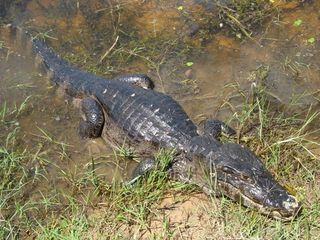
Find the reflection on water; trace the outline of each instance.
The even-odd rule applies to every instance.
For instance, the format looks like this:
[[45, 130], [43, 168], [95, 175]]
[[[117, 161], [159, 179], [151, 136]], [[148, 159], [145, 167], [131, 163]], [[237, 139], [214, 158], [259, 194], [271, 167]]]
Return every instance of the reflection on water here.
[[[283, 8], [290, 8], [279, 20], [275, 17], [266, 23], [266, 30], [255, 37], [256, 41], [248, 39], [242, 42], [234, 37], [229, 37], [223, 32], [212, 34], [204, 42], [202, 32], [202, 11], [212, 11], [211, 7], [203, 8], [204, 1], [189, 1], [183, 5], [176, 1], [57, 1], [47, 0], [39, 1], [31, 0], [10, 10], [14, 15], [14, 19], [39, 37], [44, 37], [56, 51], [82, 68], [108, 77], [127, 72], [145, 72], [153, 77], [157, 90], [167, 92], [180, 102], [193, 119], [198, 119], [199, 114], [206, 117], [217, 116], [223, 119], [228, 117], [228, 113], [216, 112], [232, 89], [224, 88], [226, 84], [238, 82], [243, 89], [249, 89], [251, 84], [251, 73], [260, 66], [268, 66], [269, 73], [264, 83], [280, 103], [285, 105], [302, 95], [299, 102], [303, 106], [317, 103], [317, 90], [320, 84], [319, 51], [320, 27], [318, 15], [320, 8], [319, 0], [301, 7], [287, 5]], [[34, 68], [28, 57], [14, 50], [15, 46], [10, 39], [2, 39], [2, 46], [0, 64], [0, 103], [6, 102], [11, 106], [22, 102], [31, 95], [26, 112], [18, 118], [18, 123], [21, 130], [22, 147], [30, 149], [40, 149], [52, 162], [48, 168], [54, 177], [57, 169], [73, 169], [77, 173], [90, 166], [92, 155], [97, 162], [97, 168], [110, 181], [114, 175], [121, 177], [127, 166], [122, 160], [113, 165], [114, 154], [109, 146], [102, 147], [94, 142], [81, 140], [78, 136], [79, 111], [72, 106], [71, 100], [61, 94], [42, 76]], [[58, 142], [53, 149], [44, 152], [45, 146], [39, 146], [39, 142], [43, 142], [44, 132], [50, 134]], [[102, 64], [97, 64], [105, 53], [109, 53]], [[67, 144], [66, 154], [63, 153], [61, 143]], [[129, 172], [134, 164], [129, 163]], [[296, 20], [301, 20], [301, 24], [295, 24]]]

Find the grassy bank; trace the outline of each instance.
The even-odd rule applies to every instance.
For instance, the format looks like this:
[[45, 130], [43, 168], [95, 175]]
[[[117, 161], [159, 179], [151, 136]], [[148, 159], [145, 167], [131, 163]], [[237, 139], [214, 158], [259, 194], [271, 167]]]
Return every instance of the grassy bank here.
[[[319, 234], [320, 226], [317, 220], [320, 216], [319, 195], [319, 164], [316, 153], [319, 144], [312, 140], [316, 133], [312, 124], [319, 114], [311, 108], [295, 114], [286, 114], [283, 108], [271, 102], [268, 93], [262, 88], [255, 88], [252, 95], [236, 88], [234, 97], [243, 99], [244, 104], [240, 106], [233, 106], [231, 97], [225, 106], [231, 107], [234, 112], [230, 120], [237, 127], [238, 133], [236, 138], [223, 140], [237, 142], [247, 145], [264, 160], [265, 164], [279, 182], [284, 185], [303, 202], [303, 209], [296, 219], [288, 223], [270, 219], [225, 198], [206, 197], [197, 187], [170, 181], [164, 167], [174, 158], [172, 152], [162, 151], [156, 155], [160, 163], [157, 170], [153, 172], [133, 186], [118, 181], [108, 182], [95, 172], [95, 162], [88, 160], [89, 166], [83, 174], [75, 175], [59, 166], [43, 153], [54, 147], [62, 157], [68, 155], [68, 146], [63, 146], [47, 133], [39, 141], [40, 148], [30, 148], [18, 142], [22, 130], [19, 126], [19, 119], [28, 103], [24, 101], [20, 106], [12, 107], [3, 104], [0, 111], [1, 121], [0, 174], [1, 178], [0, 197], [1, 221], [0, 234], [2, 239], [28, 238], [47, 239], [99, 239], [103, 238], [118, 239], [138, 238], [142, 236], [153, 239], [186, 238], [191, 235], [195, 240], [208, 235], [209, 240], [218, 237], [246, 239], [252, 237], [263, 239], [314, 239]], [[50, 169], [54, 166], [60, 185], [51, 184]], [[200, 204], [183, 205], [195, 201]], [[198, 222], [189, 219], [198, 216]], [[188, 209], [188, 215], [183, 214]], [[199, 234], [197, 239], [194, 233]], [[178, 218], [179, 222], [174, 221]]]

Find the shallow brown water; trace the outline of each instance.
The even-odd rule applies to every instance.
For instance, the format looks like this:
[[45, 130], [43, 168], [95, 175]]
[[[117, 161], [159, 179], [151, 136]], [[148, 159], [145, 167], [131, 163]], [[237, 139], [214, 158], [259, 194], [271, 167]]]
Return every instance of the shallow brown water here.
[[[48, 44], [63, 56], [73, 61], [81, 68], [96, 72], [109, 78], [120, 73], [141, 72], [150, 74], [155, 82], [156, 90], [168, 93], [180, 102], [190, 116], [196, 121], [209, 117], [228, 118], [231, 112], [220, 107], [234, 89], [224, 87], [228, 84], [238, 83], [241, 89], [249, 89], [253, 81], [252, 72], [260, 66], [268, 66], [270, 71], [264, 83], [280, 104], [288, 105], [293, 100], [299, 98], [298, 106], [304, 108], [312, 104], [318, 105], [318, 90], [320, 86], [320, 56], [319, 52], [320, 26], [319, 21], [320, 2], [316, 1], [297, 8], [287, 9], [280, 19], [274, 17], [266, 23], [265, 31], [255, 36], [255, 41], [248, 39], [244, 41], [226, 35], [224, 31], [213, 34], [204, 44], [198, 32], [197, 21], [201, 22], [201, 11], [204, 11], [203, 5], [195, 3], [200, 1], [186, 1], [181, 9], [180, 1], [108, 1], [51, 1], [41, 1], [30, 0], [22, 9], [21, 5], [15, 9], [13, 18], [26, 28], [47, 35]], [[38, 149], [50, 160], [47, 169], [55, 184], [62, 182], [61, 178], [55, 179], [58, 170], [67, 170], [76, 174], [80, 174], [89, 168], [93, 157], [101, 174], [109, 181], [115, 176], [121, 178], [126, 175], [126, 170], [130, 172], [134, 163], [129, 162], [129, 166], [123, 161], [114, 162], [113, 150], [99, 140], [88, 141], [80, 139], [78, 135], [79, 111], [72, 106], [72, 101], [62, 94], [54, 87], [34, 68], [31, 60], [17, 49], [10, 39], [3, 39], [3, 43], [6, 48], [2, 48], [0, 62], [0, 103], [7, 102], [8, 106], [18, 105], [31, 95], [26, 110], [19, 116], [17, 125], [21, 128], [20, 135], [21, 147], [34, 151]], [[120, 36], [117, 43], [105, 60], [101, 68], [95, 68], [100, 59], [116, 40], [116, 36]], [[40, 129], [48, 133], [57, 143], [48, 143]], [[297, 19], [303, 20], [301, 26], [293, 26]], [[62, 148], [62, 144], [67, 144], [65, 156]], [[315, 43], [308, 43], [309, 38], [315, 38]], [[148, 44], [159, 45], [160, 49], [155, 46], [151, 49]], [[187, 62], [192, 62], [193, 66], [186, 66]], [[45, 150], [49, 146], [55, 148]], [[13, 53], [8, 55], [12, 49]]]
[[[252, 72], [260, 66], [268, 66], [270, 71], [265, 83], [281, 104], [288, 104], [295, 95], [299, 96], [304, 93], [299, 102], [303, 106], [317, 104], [316, 93], [320, 83], [319, 75], [319, 21], [318, 16], [320, 7], [318, 2], [289, 10], [281, 19], [271, 19], [267, 24], [266, 31], [255, 37], [256, 41], [248, 40], [241, 42], [235, 38], [228, 37], [222, 32], [212, 35], [199, 52], [195, 47], [201, 41], [195, 28], [195, 34], [190, 34], [194, 27], [186, 21], [186, 15], [193, 16], [193, 24], [197, 24], [202, 20], [196, 17], [204, 10], [203, 5], [189, 0], [180, 10], [178, 2], [149, 1], [145, 3], [137, 1], [116, 1], [103, 4], [98, 1], [30, 1], [24, 6], [14, 7], [15, 20], [25, 27], [47, 35], [50, 44], [62, 55], [67, 57], [83, 68], [87, 67], [87, 61], [91, 64], [97, 63], [102, 55], [114, 43], [116, 35], [120, 36], [119, 44], [113, 51], [123, 50], [123, 54], [130, 52], [124, 59], [118, 60], [120, 54], [110, 54], [105, 61], [103, 71], [97, 71], [108, 78], [120, 73], [133, 72], [145, 72], [152, 76], [158, 91], [165, 91], [179, 101], [194, 120], [215, 116], [225, 118], [229, 114], [218, 110], [227, 95], [233, 89], [225, 88], [226, 84], [238, 82], [243, 89], [249, 89], [253, 79], [250, 79]], [[82, 148], [88, 142], [78, 138], [77, 131], [79, 113], [65, 97], [58, 93], [45, 78], [41, 77], [28, 56], [19, 56], [19, 48], [8, 57], [8, 51], [3, 48], [1, 62], [1, 89], [0, 102], [6, 101], [9, 105], [21, 103], [26, 97], [31, 96], [28, 112], [19, 118], [19, 124], [25, 134], [24, 139], [27, 145], [33, 145], [33, 136], [39, 134], [38, 128], [46, 130], [57, 139], [70, 145], [75, 158], [87, 159], [82, 154], [89, 151]], [[143, 44], [151, 43], [153, 39], [159, 44], [166, 41], [172, 43], [162, 45], [166, 47], [163, 54], [154, 47], [150, 53], [148, 47]], [[182, 54], [184, 48], [189, 47], [189, 42], [196, 43], [194, 49], [187, 54]], [[296, 19], [302, 19], [302, 24], [298, 27], [293, 24]], [[13, 48], [10, 39], [5, 39], [4, 45]], [[317, 41], [312, 44], [306, 42], [312, 36]], [[142, 48], [136, 51], [134, 44], [129, 41], [139, 41], [136, 46]], [[194, 62], [190, 68], [186, 66], [186, 62]], [[176, 41], [181, 46], [174, 46]], [[109, 155], [110, 150], [103, 153]]]

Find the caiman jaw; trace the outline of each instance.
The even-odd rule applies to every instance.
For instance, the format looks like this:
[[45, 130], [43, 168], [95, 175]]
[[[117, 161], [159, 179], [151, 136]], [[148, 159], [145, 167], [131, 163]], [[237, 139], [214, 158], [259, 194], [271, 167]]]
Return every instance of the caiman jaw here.
[[231, 143], [226, 143], [219, 147], [217, 151], [214, 152], [206, 158], [207, 164], [211, 164], [211, 177], [215, 177], [217, 184], [217, 191], [222, 194], [248, 207], [256, 209], [260, 212], [271, 217], [285, 221], [289, 221], [295, 217], [301, 208], [297, 199], [293, 196], [275, 180], [269, 171], [265, 167], [259, 157], [247, 148], [237, 144]]
[[298, 201], [294, 196], [288, 194], [288, 198], [282, 202], [281, 208], [271, 207], [266, 206], [263, 202], [260, 203], [250, 198], [241, 192], [241, 190], [228, 183], [218, 181], [218, 185], [220, 192], [221, 192], [233, 200], [240, 202], [245, 206], [256, 209], [263, 214], [279, 220], [286, 221], [290, 221], [296, 217], [301, 208], [301, 204]]

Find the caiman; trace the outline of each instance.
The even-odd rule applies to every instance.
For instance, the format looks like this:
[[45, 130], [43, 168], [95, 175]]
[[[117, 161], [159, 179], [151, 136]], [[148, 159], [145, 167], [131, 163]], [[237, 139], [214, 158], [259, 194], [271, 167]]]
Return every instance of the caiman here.
[[[260, 159], [246, 147], [233, 143], [221, 143], [216, 137], [224, 130], [232, 134], [232, 129], [222, 122], [213, 120], [209, 120], [205, 123], [202, 132], [191, 120], [180, 105], [170, 96], [153, 90], [152, 80], [144, 74], [136, 74], [124, 75], [111, 80], [91, 74], [81, 70], [64, 60], [51, 50], [42, 39], [32, 38], [30, 34], [18, 27], [11, 24], [5, 27], [7, 33], [21, 45], [31, 49], [36, 63], [44, 69], [52, 82], [62, 87], [69, 96], [81, 99], [81, 110], [83, 114], [83, 119], [80, 123], [80, 136], [91, 138], [101, 137], [110, 138], [110, 129], [119, 131], [132, 142], [156, 146], [163, 148], [174, 148], [182, 154], [171, 164], [171, 169], [180, 180], [192, 182], [199, 185], [209, 194], [223, 195], [240, 202], [245, 206], [257, 209], [262, 213], [275, 218], [285, 220], [291, 220], [296, 216], [301, 206], [297, 199], [278, 183], [267, 170]], [[142, 161], [133, 174], [138, 177], [155, 165], [154, 160], [147, 159]], [[208, 178], [207, 184], [196, 179], [205, 178], [197, 174], [205, 174]], [[198, 169], [203, 168], [204, 172]]]

